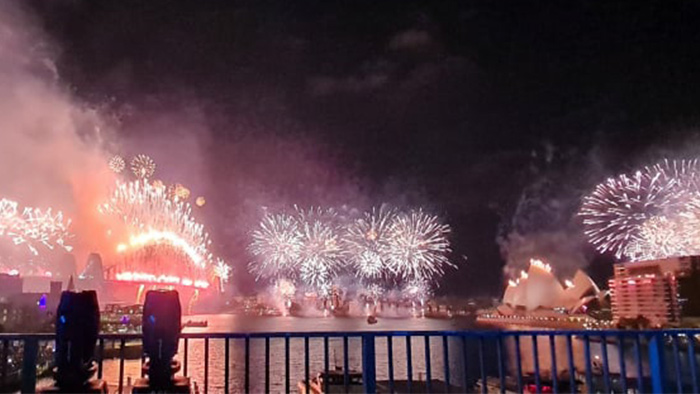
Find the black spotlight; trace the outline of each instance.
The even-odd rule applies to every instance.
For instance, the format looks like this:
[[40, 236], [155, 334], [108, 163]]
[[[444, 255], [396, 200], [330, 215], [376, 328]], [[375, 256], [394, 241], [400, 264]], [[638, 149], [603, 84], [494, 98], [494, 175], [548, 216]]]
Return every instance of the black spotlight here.
[[189, 380], [184, 377], [173, 377], [180, 369], [180, 363], [173, 359], [177, 352], [181, 327], [181, 307], [177, 291], [171, 290], [150, 290], [146, 295], [143, 313], [143, 350], [147, 360], [143, 368], [149, 379], [140, 380], [136, 382], [133, 392], [189, 392]]
[[55, 374], [56, 386], [44, 391], [49, 392], [106, 392], [106, 384], [101, 381], [90, 381], [96, 370], [96, 365], [93, 359], [94, 351], [99, 331], [100, 315], [96, 292], [92, 291], [75, 292], [69, 291], [63, 291], [56, 315], [56, 331]]

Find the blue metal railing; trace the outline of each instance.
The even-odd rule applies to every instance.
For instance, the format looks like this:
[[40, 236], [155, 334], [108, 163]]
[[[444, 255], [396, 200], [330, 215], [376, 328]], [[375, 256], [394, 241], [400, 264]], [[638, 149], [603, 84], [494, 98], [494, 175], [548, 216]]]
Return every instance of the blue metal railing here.
[[[322, 380], [324, 392], [345, 392], [360, 384], [358, 390], [366, 392], [524, 392], [698, 392], [698, 360], [695, 346], [700, 344], [700, 330], [618, 331], [399, 331], [254, 333], [182, 333], [179, 357], [183, 367], [181, 373], [195, 381], [200, 392], [297, 392], [312, 383], [319, 384], [318, 375], [337, 377]], [[0, 384], [5, 392], [15, 384], [23, 392], [34, 392], [49, 368], [43, 365], [54, 339], [52, 334], [0, 334], [3, 358], [0, 362]], [[127, 392], [132, 379], [141, 377], [142, 356], [127, 360], [127, 347], [139, 344], [140, 335], [105, 334], [99, 337], [95, 356], [98, 366], [97, 377], [107, 381], [112, 391]], [[342, 362], [337, 359], [337, 351], [342, 352]]]

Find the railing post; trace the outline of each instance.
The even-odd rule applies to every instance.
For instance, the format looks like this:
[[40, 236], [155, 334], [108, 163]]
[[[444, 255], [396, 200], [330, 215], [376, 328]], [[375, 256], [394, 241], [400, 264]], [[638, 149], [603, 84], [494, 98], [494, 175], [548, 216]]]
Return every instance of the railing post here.
[[649, 355], [649, 367], [653, 393], [663, 393], [667, 391], [664, 388], [664, 379], [665, 375], [664, 360], [664, 337], [663, 333], [653, 333], [649, 338], [649, 343], [648, 347]]
[[38, 349], [38, 339], [30, 337], [24, 340], [24, 344], [23, 363], [21, 375], [21, 393], [32, 393], [36, 392], [36, 373]]
[[363, 334], [362, 339], [362, 357], [363, 361], [362, 366], [364, 393], [376, 393], [376, 380], [375, 339], [373, 334]]

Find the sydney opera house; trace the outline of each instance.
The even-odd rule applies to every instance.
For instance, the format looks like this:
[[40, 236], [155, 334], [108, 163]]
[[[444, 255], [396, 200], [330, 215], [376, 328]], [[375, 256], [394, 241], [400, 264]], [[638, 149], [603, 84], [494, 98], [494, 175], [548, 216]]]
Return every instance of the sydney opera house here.
[[591, 278], [579, 269], [572, 279], [561, 282], [553, 275], [551, 266], [533, 258], [527, 271], [522, 271], [520, 277], [516, 280], [510, 280], [503, 295], [502, 304], [495, 308], [481, 312], [478, 317], [478, 321], [485, 323], [508, 324], [518, 324], [535, 326], [568, 327], [598, 327], [608, 325], [608, 321], [601, 321], [589, 315], [590, 310], [599, 307], [607, 292], [601, 291]]

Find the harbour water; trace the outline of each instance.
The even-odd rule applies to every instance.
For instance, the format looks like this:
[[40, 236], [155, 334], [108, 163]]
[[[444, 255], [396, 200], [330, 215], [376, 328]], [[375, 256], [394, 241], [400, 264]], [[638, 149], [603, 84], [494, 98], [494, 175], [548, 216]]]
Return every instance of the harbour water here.
[[[444, 319], [413, 318], [409, 319], [379, 319], [378, 324], [370, 325], [363, 318], [328, 318], [260, 317], [221, 314], [188, 316], [187, 320], [208, 320], [208, 327], [188, 327], [183, 331], [192, 333], [207, 332], [298, 332], [415, 331], [488, 329], [475, 326], [473, 320], [464, 318]], [[481, 343], [475, 339], [469, 339], [465, 345], [460, 338], [448, 338], [448, 370], [445, 370], [442, 338], [432, 336], [429, 341], [431, 377], [443, 381], [447, 371], [453, 385], [465, 387], [465, 374], [467, 387], [472, 387], [481, 376], [481, 360], [486, 376], [498, 376], [497, 347], [495, 340], [486, 339]], [[529, 337], [522, 337], [520, 343], [520, 355], [519, 362], [523, 375], [533, 374], [535, 366], [534, 348], [537, 347], [537, 362], [541, 373], [546, 376], [552, 368], [549, 337], [541, 337], [534, 341]], [[224, 387], [224, 365], [225, 343], [223, 339], [209, 339], [208, 388], [211, 393], [222, 392]], [[271, 338], [270, 343], [270, 387], [272, 392], [283, 392], [285, 388], [285, 346], [283, 338]], [[263, 392], [265, 381], [265, 339], [250, 339], [250, 392]], [[243, 392], [245, 367], [244, 339], [230, 340], [229, 388], [233, 392]], [[204, 339], [188, 340], [188, 374], [201, 389], [205, 382]], [[296, 391], [296, 383], [304, 378], [304, 339], [292, 338], [290, 342], [290, 383], [292, 391]], [[411, 343], [413, 380], [424, 380], [426, 370], [425, 337], [412, 337]], [[608, 360], [611, 373], [619, 372], [617, 345], [591, 341], [590, 346], [592, 364], [602, 365], [603, 346], [607, 346]], [[407, 379], [406, 342], [405, 337], [393, 337], [394, 379]], [[387, 338], [375, 339], [377, 380], [388, 380], [388, 363]], [[324, 369], [323, 339], [314, 337], [309, 344], [311, 376]], [[518, 373], [515, 342], [507, 339], [503, 344], [504, 369], [510, 376]], [[361, 338], [351, 337], [348, 344], [348, 362], [351, 370], [362, 371]], [[561, 372], [569, 368], [566, 339], [557, 337], [554, 341], [557, 371]], [[329, 343], [330, 368], [343, 366], [343, 338], [332, 338]], [[104, 378], [115, 389], [119, 376], [119, 359], [104, 360]], [[577, 370], [584, 371], [585, 357], [583, 341], [574, 337], [572, 341], [573, 364]], [[126, 360], [124, 367], [125, 385], [140, 377], [141, 360]], [[627, 376], [631, 378], [637, 376], [633, 349], [626, 349], [624, 355], [627, 367]], [[181, 341], [178, 357], [182, 362], [185, 341]]]
[[[392, 331], [454, 330], [473, 328], [473, 321], [469, 319], [428, 319], [422, 318], [400, 319], [379, 319], [378, 324], [368, 325], [365, 318], [332, 318], [262, 317], [220, 314], [187, 316], [187, 320], [208, 320], [208, 327], [186, 327], [184, 332], [196, 333], [207, 332], [305, 332], [332, 331], [336, 332], [369, 331]], [[224, 364], [225, 344], [223, 339], [211, 339], [209, 345], [208, 388], [211, 393], [222, 392], [224, 387]], [[272, 392], [283, 392], [285, 388], [284, 338], [272, 338], [270, 342], [270, 388]], [[250, 339], [250, 392], [263, 392], [265, 381], [264, 360], [265, 354], [264, 339]], [[231, 392], [242, 392], [244, 383], [244, 340], [230, 340], [230, 369], [229, 385]], [[188, 340], [188, 374], [201, 389], [204, 383], [204, 340]], [[290, 342], [290, 382], [292, 390], [296, 391], [296, 383], [304, 377], [304, 342], [302, 338], [292, 338]], [[414, 379], [420, 378], [425, 372], [425, 346], [423, 338], [413, 338], [412, 346]], [[310, 339], [309, 347], [311, 376], [324, 369], [323, 339]], [[405, 338], [394, 338], [395, 379], [406, 379]], [[431, 342], [431, 366], [433, 378], [444, 379], [442, 348], [442, 342], [436, 338]], [[388, 379], [387, 343], [385, 338], [377, 340], [377, 379]], [[361, 371], [361, 339], [350, 337], [348, 345], [348, 360], [350, 369]], [[329, 340], [329, 355], [331, 368], [343, 365], [343, 341], [340, 337]], [[119, 360], [112, 359], [104, 361], [104, 378], [111, 384], [119, 379]], [[126, 360], [124, 368], [125, 381], [134, 380], [140, 376], [140, 360]], [[181, 341], [178, 357], [181, 361], [184, 354], [184, 341]], [[452, 375], [456, 376], [462, 364], [451, 366], [454, 370]], [[459, 354], [455, 352], [455, 361]]]

